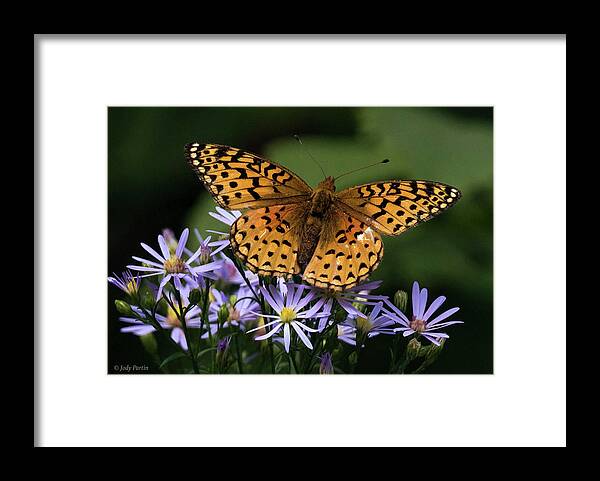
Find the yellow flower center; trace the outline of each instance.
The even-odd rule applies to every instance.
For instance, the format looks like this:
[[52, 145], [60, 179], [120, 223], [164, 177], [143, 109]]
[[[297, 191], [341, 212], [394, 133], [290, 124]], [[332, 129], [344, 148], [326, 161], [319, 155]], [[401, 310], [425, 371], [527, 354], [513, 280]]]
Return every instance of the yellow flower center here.
[[201, 249], [201, 253], [198, 257], [198, 262], [203, 265], [209, 263], [211, 259], [211, 248], [202, 244]]
[[369, 333], [373, 326], [369, 318], [361, 317], [363, 316], [358, 316], [356, 319], [356, 324], [357, 330], [363, 333]]
[[420, 333], [426, 330], [425, 321], [418, 319], [417, 319], [413, 317], [413, 318], [410, 324], [410, 328], [419, 333]]
[[262, 317], [258, 317], [257, 322], [257, 327], [259, 327], [261, 328], [256, 331], [256, 335], [257, 337], [266, 334], [266, 330], [262, 327], [265, 323], [263, 318]]
[[185, 273], [186, 269], [185, 263], [178, 257], [173, 254], [170, 258], [165, 261], [164, 265], [165, 271], [172, 274], [175, 273]]
[[131, 280], [127, 283], [126, 287], [127, 291], [130, 295], [132, 295], [136, 294], [138, 289], [138, 285], [136, 281], [132, 280]]
[[289, 323], [296, 319], [297, 316], [295, 311], [291, 308], [287, 307], [284, 307], [280, 313], [280, 317], [281, 321], [285, 323]]
[[232, 307], [229, 307], [229, 320], [232, 321], [239, 321], [240, 317], [240, 312], [236, 309]]
[[178, 317], [176, 312], [170, 307], [169, 306], [167, 313], [166, 319], [168, 324], [173, 327], [181, 327], [181, 323]]

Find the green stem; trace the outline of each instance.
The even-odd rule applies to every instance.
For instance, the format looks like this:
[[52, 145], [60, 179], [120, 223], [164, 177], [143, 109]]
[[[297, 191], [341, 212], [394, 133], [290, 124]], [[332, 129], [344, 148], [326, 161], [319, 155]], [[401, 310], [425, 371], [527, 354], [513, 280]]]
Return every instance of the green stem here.
[[[200, 331], [199, 338], [202, 339], [203, 334], [203, 330], [206, 324], [206, 329], [208, 334], [209, 344], [211, 347], [213, 344], [212, 335], [208, 318], [208, 308], [210, 293], [210, 289], [211, 285], [208, 279], [205, 279], [206, 284], [203, 290], [203, 301], [201, 310]], [[211, 372], [214, 372], [215, 358], [216, 353], [211, 353]]]
[[359, 336], [359, 332], [357, 329], [355, 338], [356, 342], [354, 350], [356, 354], [356, 358], [355, 362], [352, 367], [352, 373], [355, 373], [359, 362], [359, 357], [361, 348], [364, 340], [366, 343], [367, 337], [365, 334], [364, 339], [362, 335]]
[[293, 350], [289, 353], [289, 356], [290, 358], [296, 374], [299, 374], [300, 372], [298, 369], [295, 358], [295, 350], [291, 349]]
[[274, 354], [272, 340], [271, 338], [268, 339], [269, 345], [270, 356], [271, 372], [273, 374], [275, 374], [275, 367]]
[[234, 334], [234, 340], [236, 352], [237, 362], [238, 366], [238, 370], [240, 374], [243, 374], [243, 364], [242, 360], [241, 355], [238, 338], [238, 334]]
[[178, 302], [179, 310], [173, 309], [176, 313], [182, 327], [188, 348], [189, 354], [194, 372], [195, 374], [199, 374], [199, 370], [196, 358], [194, 354], [193, 347], [187, 326], [185, 316], [185, 312], [182, 303], [181, 297], [179, 291], [175, 290], [176, 296]]

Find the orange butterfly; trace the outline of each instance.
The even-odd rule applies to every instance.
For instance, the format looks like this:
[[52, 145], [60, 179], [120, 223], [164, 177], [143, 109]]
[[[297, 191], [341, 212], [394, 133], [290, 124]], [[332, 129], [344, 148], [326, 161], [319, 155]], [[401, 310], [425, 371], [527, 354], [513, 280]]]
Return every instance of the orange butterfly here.
[[430, 219], [456, 203], [461, 196], [459, 190], [443, 183], [418, 180], [395, 180], [365, 184], [336, 193], [333, 177], [326, 177], [314, 190], [299, 177], [283, 166], [241, 149], [217, 144], [190, 143], [185, 146], [185, 157], [218, 204], [225, 209], [251, 209], [231, 225], [230, 242], [233, 250], [251, 271], [264, 275], [288, 277], [301, 274], [306, 283], [327, 289], [342, 290], [355, 286], [370, 275], [377, 267], [383, 257], [383, 244], [380, 234], [398, 235], [415, 226]]

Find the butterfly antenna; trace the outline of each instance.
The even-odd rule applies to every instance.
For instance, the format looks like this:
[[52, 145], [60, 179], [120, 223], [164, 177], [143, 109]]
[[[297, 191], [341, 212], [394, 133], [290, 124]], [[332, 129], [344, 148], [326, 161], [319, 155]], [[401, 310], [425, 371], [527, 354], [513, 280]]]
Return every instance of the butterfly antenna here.
[[337, 180], [342, 177], [362, 170], [381, 164], [385, 164], [391, 161], [388, 159], [383, 159], [382, 161], [378, 162], [365, 166], [356, 169], [348, 172], [346, 172], [334, 178], [336, 179], [333, 180]]
[[308, 155], [318, 166], [323, 174], [324, 177], [328, 177], [327, 176], [323, 168], [319, 162], [314, 158], [310, 152], [303, 143], [301, 139], [298, 134], [293, 134], [293, 136], [299, 143], [303, 147], [305, 151]]

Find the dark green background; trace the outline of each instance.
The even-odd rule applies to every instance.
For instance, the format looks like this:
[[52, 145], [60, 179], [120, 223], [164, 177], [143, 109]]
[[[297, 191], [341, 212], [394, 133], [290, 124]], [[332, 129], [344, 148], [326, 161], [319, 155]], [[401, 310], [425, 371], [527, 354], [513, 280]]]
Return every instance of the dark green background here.
[[[445, 295], [448, 299], [446, 307], [461, 306], [461, 311], [454, 317], [466, 323], [447, 329], [451, 337], [437, 363], [428, 369], [428, 373], [491, 373], [493, 369], [493, 213], [492, 198], [493, 108], [330, 108], [308, 107], [274, 108], [168, 108], [110, 107], [108, 114], [109, 272], [120, 272], [131, 260], [130, 256], [142, 254], [140, 240], [156, 247], [156, 238], [163, 228], [169, 227], [179, 234], [184, 227], [224, 229], [206, 214], [216, 206], [183, 158], [183, 145], [192, 141], [221, 143], [253, 151], [287, 166], [314, 186], [322, 179], [322, 173], [290, 135], [300, 134], [313, 156], [319, 160], [329, 176], [387, 158], [392, 162], [344, 177], [337, 184], [338, 190], [361, 183], [389, 179], [424, 179], [441, 181], [460, 188], [464, 196], [455, 207], [434, 220], [395, 238], [384, 237], [385, 257], [371, 278], [385, 280], [380, 292], [392, 295], [399, 287], [409, 291], [414, 279], [429, 288], [430, 296]], [[114, 364], [146, 364], [150, 373], [159, 371], [136, 336], [119, 333], [120, 322], [113, 303], [120, 291], [109, 287], [108, 372], [112, 373]], [[384, 372], [387, 351], [388, 336], [381, 336], [367, 348], [359, 372]]]

